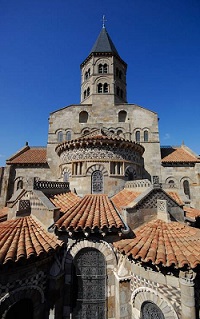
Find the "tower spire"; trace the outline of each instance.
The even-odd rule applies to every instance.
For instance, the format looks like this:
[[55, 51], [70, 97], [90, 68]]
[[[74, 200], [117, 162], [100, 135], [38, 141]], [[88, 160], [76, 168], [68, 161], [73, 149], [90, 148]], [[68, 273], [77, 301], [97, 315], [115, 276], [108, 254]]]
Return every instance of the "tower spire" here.
[[102, 20], [102, 27], [105, 28], [105, 22], [107, 21], [105, 17], [105, 15], [103, 15]]

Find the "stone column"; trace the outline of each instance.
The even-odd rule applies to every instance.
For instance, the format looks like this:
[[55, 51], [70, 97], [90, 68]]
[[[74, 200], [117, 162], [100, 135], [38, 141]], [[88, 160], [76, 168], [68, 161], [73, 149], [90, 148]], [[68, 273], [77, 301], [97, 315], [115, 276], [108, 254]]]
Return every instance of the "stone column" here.
[[180, 274], [179, 283], [180, 281], [181, 297], [181, 303], [182, 315], [182, 319], [196, 319], [195, 302], [195, 296], [194, 281], [195, 275], [193, 271], [185, 272], [181, 271]]

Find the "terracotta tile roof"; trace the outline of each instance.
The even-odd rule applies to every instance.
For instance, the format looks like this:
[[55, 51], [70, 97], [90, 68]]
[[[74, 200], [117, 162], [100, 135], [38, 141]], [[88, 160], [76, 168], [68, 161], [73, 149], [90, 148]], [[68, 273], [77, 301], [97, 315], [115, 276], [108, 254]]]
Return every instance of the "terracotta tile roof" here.
[[193, 219], [195, 219], [199, 217], [200, 217], [200, 210], [198, 209], [186, 206], [183, 207], [183, 208], [186, 214], [186, 217]]
[[124, 189], [112, 197], [112, 201], [118, 210], [121, 211], [121, 208], [128, 205], [129, 204], [133, 201], [134, 201], [136, 197], [137, 197], [142, 193], [133, 191], [126, 189]]
[[72, 192], [68, 192], [66, 193], [65, 193], [54, 195], [50, 198], [51, 202], [57, 207], [59, 207], [61, 212], [63, 213], [65, 212], [72, 207], [82, 199], [74, 193]]
[[5, 221], [7, 218], [7, 216], [9, 209], [8, 207], [2, 207], [4, 208], [0, 209], [0, 222], [3, 221]]
[[160, 220], [154, 220], [142, 226], [135, 231], [135, 238], [122, 240], [114, 243], [114, 245], [120, 252], [132, 257], [133, 259], [140, 260], [146, 263], [151, 262], [156, 265], [169, 266], [174, 266], [177, 268], [181, 268], [187, 265], [192, 268], [195, 268], [200, 262], [200, 230], [177, 222], [171, 222], [167, 223]]
[[85, 231], [85, 232], [89, 231], [110, 231], [116, 229], [119, 231], [125, 226], [116, 210], [115, 209], [112, 203], [109, 199], [107, 195], [101, 194], [96, 195], [87, 195], [85, 196], [71, 208], [67, 210], [65, 214], [56, 222], [55, 226], [61, 230], [65, 230], [70, 232]]
[[167, 191], [166, 193], [174, 200], [180, 205], [183, 205], [184, 204], [182, 200], [179, 195], [175, 192], [171, 191]]
[[48, 233], [33, 217], [29, 216], [27, 217], [10, 220], [0, 223], [0, 266], [9, 262], [18, 262], [25, 259], [29, 260], [36, 257], [43, 257], [46, 255], [50, 254], [55, 250], [59, 248], [63, 243], [57, 240], [55, 236], [49, 233]]
[[42, 147], [28, 147], [24, 149], [25, 150], [16, 154], [5, 162], [8, 164], [43, 164], [47, 163], [46, 156], [46, 148]]
[[200, 162], [200, 161], [197, 157], [190, 153], [182, 147], [174, 148], [176, 147], [170, 147], [168, 148], [161, 148], [161, 153], [162, 163], [175, 162], [190, 162], [194, 163], [196, 162]]

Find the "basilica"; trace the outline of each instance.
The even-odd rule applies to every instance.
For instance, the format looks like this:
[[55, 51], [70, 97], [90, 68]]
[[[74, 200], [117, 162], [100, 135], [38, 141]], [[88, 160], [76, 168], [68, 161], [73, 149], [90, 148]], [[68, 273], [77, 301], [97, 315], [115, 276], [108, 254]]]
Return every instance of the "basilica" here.
[[80, 104], [72, 104], [52, 112], [49, 117], [48, 141], [46, 147], [33, 147], [28, 144], [7, 159], [5, 167], [0, 168], [0, 317], [6, 319], [22, 318], [39, 319], [144, 319], [150, 318], [161, 319], [199, 319], [200, 313], [200, 157], [183, 144], [179, 146], [160, 146], [158, 122], [158, 114], [139, 105], [128, 103], [126, 78], [127, 64], [120, 56], [104, 24], [90, 52], [81, 65]]

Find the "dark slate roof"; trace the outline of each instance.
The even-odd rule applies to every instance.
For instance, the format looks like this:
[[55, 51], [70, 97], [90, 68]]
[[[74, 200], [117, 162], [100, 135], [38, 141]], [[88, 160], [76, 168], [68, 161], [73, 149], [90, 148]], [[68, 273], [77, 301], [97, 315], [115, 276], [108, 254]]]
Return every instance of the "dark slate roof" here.
[[113, 53], [119, 55], [116, 48], [111, 39], [106, 29], [106, 28], [103, 27], [92, 49], [90, 53], [102, 53], [100, 52]]

